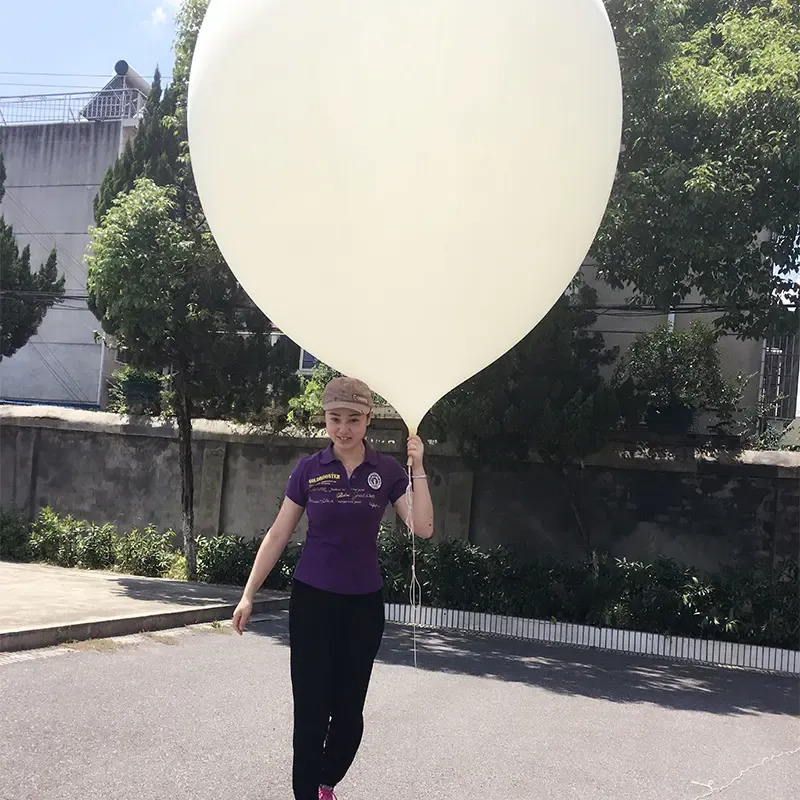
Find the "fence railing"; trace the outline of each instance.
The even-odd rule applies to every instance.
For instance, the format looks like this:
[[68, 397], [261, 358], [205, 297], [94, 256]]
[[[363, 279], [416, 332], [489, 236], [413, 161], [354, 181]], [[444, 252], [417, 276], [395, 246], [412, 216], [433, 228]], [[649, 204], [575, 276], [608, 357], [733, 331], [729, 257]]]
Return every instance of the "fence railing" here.
[[0, 97], [0, 126], [69, 123], [95, 121], [109, 121], [139, 118], [143, 110], [146, 98], [142, 92], [132, 87], [124, 87], [90, 92], [49, 94]]
[[414, 624], [422, 628], [481, 633], [516, 639], [616, 652], [632, 655], [646, 655], [693, 663], [744, 668], [751, 670], [796, 675], [800, 675], [800, 651], [715, 640], [707, 640], [569, 623], [530, 619], [484, 613], [386, 603], [386, 621], [402, 624]]

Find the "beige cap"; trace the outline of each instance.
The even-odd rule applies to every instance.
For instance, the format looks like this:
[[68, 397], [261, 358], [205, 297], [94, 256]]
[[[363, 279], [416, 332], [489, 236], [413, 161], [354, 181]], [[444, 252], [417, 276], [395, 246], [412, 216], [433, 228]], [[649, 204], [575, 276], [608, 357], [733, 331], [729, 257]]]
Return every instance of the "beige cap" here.
[[372, 392], [365, 383], [357, 379], [345, 377], [338, 377], [331, 380], [326, 386], [323, 393], [322, 404], [325, 411], [342, 408], [367, 414], [371, 412], [373, 406], [372, 399]]

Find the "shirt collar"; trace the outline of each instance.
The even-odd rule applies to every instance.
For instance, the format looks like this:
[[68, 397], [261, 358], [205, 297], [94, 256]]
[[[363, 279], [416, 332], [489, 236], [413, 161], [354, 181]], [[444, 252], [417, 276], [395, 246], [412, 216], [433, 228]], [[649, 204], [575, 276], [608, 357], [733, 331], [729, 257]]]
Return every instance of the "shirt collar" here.
[[[371, 446], [369, 442], [364, 440], [365, 450], [364, 462], [372, 465], [377, 466], [379, 459], [377, 451]], [[338, 460], [334, 457], [333, 444], [332, 442], [322, 453], [321, 458], [321, 463], [325, 465]]]
[[365, 462], [370, 464], [377, 467], [379, 461], [377, 452], [365, 439]]
[[320, 460], [322, 464], [329, 464], [336, 460], [334, 456], [333, 449], [333, 445], [332, 443], [322, 452]]

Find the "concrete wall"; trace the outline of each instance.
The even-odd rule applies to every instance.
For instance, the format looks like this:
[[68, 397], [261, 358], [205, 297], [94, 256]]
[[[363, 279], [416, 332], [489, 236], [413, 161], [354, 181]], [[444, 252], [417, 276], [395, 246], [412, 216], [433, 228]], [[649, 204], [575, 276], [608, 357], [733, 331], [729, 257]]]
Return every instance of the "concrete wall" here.
[[[83, 123], [0, 126], [0, 149], [3, 153], [7, 172], [5, 197], [0, 212], [13, 227], [20, 247], [30, 244], [33, 264], [36, 268], [45, 261], [53, 247], [57, 248], [59, 271], [66, 276], [66, 293], [85, 294], [87, 271], [83, 256], [89, 240], [88, 227], [94, 223], [92, 204], [106, 169], [117, 158], [121, 144], [133, 128], [116, 121]], [[12, 357], [0, 362], [0, 398], [92, 405], [97, 402], [101, 360], [106, 374], [114, 365], [92, 336], [100, 325], [82, 300], [71, 300], [50, 309], [36, 336]]]
[[[789, 469], [778, 467], [772, 454], [758, 454], [762, 463], [734, 464], [702, 459], [665, 464], [641, 463], [638, 468], [620, 468], [604, 462], [579, 471], [574, 480], [576, 506], [595, 547], [614, 556], [631, 560], [652, 560], [660, 555], [712, 570], [727, 564], [749, 565], [764, 557], [798, 555], [800, 456], [789, 460], [796, 466]], [[502, 542], [531, 557], [543, 551], [571, 559], [582, 558], [583, 544], [561, 480], [543, 465], [533, 465], [521, 474], [487, 474], [476, 476], [471, 531], [472, 540], [481, 547], [496, 544], [501, 530]]]
[[[620, 446], [595, 457], [575, 475], [576, 505], [595, 546], [616, 556], [647, 560], [663, 554], [708, 570], [727, 564], [752, 564], [756, 557], [797, 554], [800, 547], [800, 453], [749, 453], [712, 459], [678, 448], [649, 458]], [[0, 407], [0, 505], [18, 507], [33, 515], [46, 504], [59, 511], [128, 529], [152, 522], [162, 528], [179, 526], [179, 476], [175, 435], [172, 425], [133, 421], [111, 414], [53, 409]], [[583, 541], [559, 475], [543, 464], [532, 463], [519, 473], [473, 472], [445, 449], [431, 445], [427, 463], [436, 516], [436, 537], [465, 538], [482, 547], [509, 546], [526, 556], [552, 554], [571, 559], [583, 557]], [[269, 526], [277, 511], [290, 470], [300, 457], [324, 446], [327, 440], [290, 439], [246, 434], [224, 423], [200, 421], [196, 423], [194, 449], [197, 530], [200, 535], [223, 531], [250, 537]], [[375, 445], [402, 460], [400, 436], [376, 430]]]

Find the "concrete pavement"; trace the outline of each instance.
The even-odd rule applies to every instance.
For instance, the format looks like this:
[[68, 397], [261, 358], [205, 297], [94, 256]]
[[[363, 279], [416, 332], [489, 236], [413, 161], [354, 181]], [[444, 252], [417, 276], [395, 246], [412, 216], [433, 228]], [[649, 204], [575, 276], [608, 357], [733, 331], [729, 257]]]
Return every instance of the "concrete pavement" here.
[[[241, 595], [241, 588], [124, 575], [112, 572], [70, 569], [47, 565], [0, 562], [0, 652], [49, 646], [72, 640], [81, 640], [157, 630], [222, 619], [229, 619]], [[272, 607], [286, 607], [288, 595], [282, 593], [266, 592], [260, 594], [256, 612], [263, 612]]]
[[[388, 625], [367, 703], [365, 740], [351, 772], [337, 790], [338, 800], [411, 800], [447, 798], [561, 800], [791, 800], [800, 781], [799, 687], [796, 679], [709, 668], [479, 636], [425, 631], [418, 636], [420, 669], [413, 669], [409, 629]], [[227, 625], [196, 627], [112, 641], [87, 643], [0, 657], [0, 799], [7, 800], [290, 800], [291, 710], [285, 611], [253, 624], [241, 639]]]

